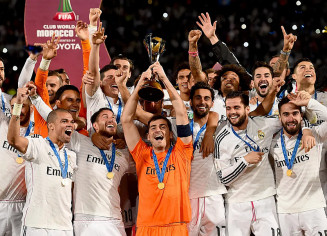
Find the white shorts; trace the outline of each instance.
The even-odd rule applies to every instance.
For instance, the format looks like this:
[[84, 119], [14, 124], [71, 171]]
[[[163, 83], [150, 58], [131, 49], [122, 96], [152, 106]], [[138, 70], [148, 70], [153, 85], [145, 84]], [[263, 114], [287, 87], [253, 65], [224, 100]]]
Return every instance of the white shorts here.
[[31, 227], [23, 226], [21, 232], [21, 236], [73, 236], [73, 230], [62, 230], [44, 229]]
[[226, 220], [227, 222], [226, 235], [232, 236], [236, 236], [240, 235], [245, 236], [250, 235], [251, 231], [257, 236], [262, 236], [273, 235], [275, 236], [280, 235], [280, 229], [279, 229], [274, 196], [272, 196], [267, 198], [255, 201], [239, 203], [226, 204]]
[[9, 201], [0, 201], [0, 236], [7, 235], [15, 236], [19, 236], [20, 234], [22, 222], [22, 211], [24, 207], [25, 201], [17, 201], [13, 202]]
[[327, 220], [324, 209], [318, 209], [307, 211], [299, 213], [285, 214], [278, 214], [281, 230], [283, 236], [300, 236], [304, 235], [309, 236], [327, 236]]
[[121, 220], [105, 217], [95, 216], [80, 214], [76, 214], [74, 217], [73, 228], [74, 226], [74, 235], [77, 236], [101, 236], [105, 235], [116, 236], [126, 236], [125, 228], [123, 223]]
[[187, 224], [188, 228], [189, 236], [196, 236], [200, 235], [213, 236], [225, 236], [225, 230], [226, 226], [225, 217], [225, 212], [224, 201], [222, 195], [213, 196], [191, 199], [190, 200], [192, 212], [192, 220]]

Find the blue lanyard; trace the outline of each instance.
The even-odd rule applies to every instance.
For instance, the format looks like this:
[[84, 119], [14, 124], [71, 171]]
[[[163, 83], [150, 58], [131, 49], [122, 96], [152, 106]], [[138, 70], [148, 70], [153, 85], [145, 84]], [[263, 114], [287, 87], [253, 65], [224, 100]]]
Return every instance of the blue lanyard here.
[[317, 100], [317, 93], [315, 89], [314, 94], [314, 99]]
[[29, 135], [31, 131], [32, 125], [33, 127], [33, 123], [34, 122], [30, 121], [29, 125], [25, 133], [24, 137], [30, 136]]
[[282, 91], [279, 96], [279, 99], [282, 99], [285, 95], [286, 89]]
[[[120, 120], [122, 109], [122, 103], [120, 98], [118, 98], [119, 102], [118, 112], [117, 113], [116, 119], [117, 125], [120, 121]], [[113, 112], [113, 109], [110, 103], [108, 98], [106, 97], [108, 96], [105, 96], [109, 105], [109, 107]]]
[[5, 105], [3, 93], [1, 93], [2, 105], [2, 110], [4, 114], [6, 110]]
[[155, 166], [156, 170], [157, 178], [158, 176], [159, 183], [162, 183], [164, 178], [165, 173], [168, 161], [172, 151], [173, 146], [171, 146], [168, 151], [165, 158], [162, 168], [162, 171], [160, 172], [158, 161], [156, 154], [155, 154], [153, 149], [152, 148], [152, 153]]
[[232, 131], [236, 137], [237, 137], [250, 147], [250, 149], [256, 152], [259, 152], [260, 150], [259, 146], [247, 135], [247, 134], [246, 132], [246, 137], [250, 140], [255, 144], [257, 145], [257, 148], [252, 147], [251, 144], [250, 144], [241, 138], [235, 131], [231, 125], [231, 127]]
[[300, 142], [300, 141], [302, 137], [302, 131], [301, 129], [298, 135], [296, 143], [293, 150], [291, 159], [289, 162], [288, 157], [288, 156], [286, 152], [286, 147], [283, 136], [283, 129], [281, 129], [281, 144], [284, 157], [286, 164], [288, 169], [292, 169], [293, 163], [294, 165], [294, 160], [296, 156], [297, 152]]
[[[272, 108], [268, 114], [269, 116], [272, 115], [273, 108], [275, 101], [275, 99], [272, 107]], [[257, 108], [259, 104], [258, 103], [258, 98], [257, 101]]]
[[63, 179], [65, 179], [67, 177], [68, 167], [68, 160], [66, 151], [64, 148], [65, 164], [64, 168], [60, 158], [59, 154], [56, 149], [53, 143], [49, 138], [50, 137], [45, 138], [48, 140], [50, 145], [58, 160], [61, 171], [62, 175], [61, 173]]
[[112, 143], [112, 153], [110, 163], [110, 165], [107, 158], [103, 150], [99, 149], [99, 150], [104, 161], [107, 169], [109, 171], [107, 172], [112, 172], [115, 160], [115, 145], [116, 144]]
[[[202, 126], [197, 134], [197, 135], [193, 144], [193, 149], [195, 152], [195, 149], [199, 140], [200, 136], [206, 128], [207, 124], [206, 124]], [[195, 120], [191, 119], [190, 128], [191, 128], [192, 136], [193, 136], [194, 125], [194, 121]]]

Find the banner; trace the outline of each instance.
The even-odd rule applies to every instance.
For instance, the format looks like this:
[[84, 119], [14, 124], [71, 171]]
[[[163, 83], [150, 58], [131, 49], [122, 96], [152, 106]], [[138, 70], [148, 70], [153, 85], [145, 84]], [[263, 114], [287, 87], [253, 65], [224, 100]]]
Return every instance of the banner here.
[[[83, 74], [83, 61], [81, 44], [80, 39], [76, 36], [75, 31], [76, 21], [81, 20], [89, 24], [89, 14], [90, 8], [99, 8], [102, 0], [26, 0], [25, 9], [24, 25], [26, 44], [43, 43], [51, 39], [53, 33], [61, 37], [58, 47], [57, 56], [51, 61], [50, 70], [62, 68], [66, 71], [72, 84], [78, 87], [80, 86]], [[100, 50], [100, 68], [110, 63], [110, 57], [104, 43], [102, 44]], [[36, 67], [37, 69], [41, 60], [39, 57]]]

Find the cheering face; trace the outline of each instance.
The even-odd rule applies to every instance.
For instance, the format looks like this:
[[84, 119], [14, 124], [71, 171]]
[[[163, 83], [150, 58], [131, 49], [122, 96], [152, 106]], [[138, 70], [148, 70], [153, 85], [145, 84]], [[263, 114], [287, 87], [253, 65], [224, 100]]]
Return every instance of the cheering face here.
[[70, 80], [67, 74], [65, 73], [60, 73], [60, 77], [61, 76], [63, 81], [63, 85], [70, 85]]
[[191, 71], [188, 69], [183, 69], [178, 72], [176, 83], [178, 84], [179, 89], [181, 93], [189, 93], [190, 91], [190, 83]]
[[55, 95], [57, 91], [62, 85], [60, 80], [57, 76], [53, 75], [54, 76], [50, 76], [47, 78], [46, 85], [49, 95], [49, 99], [51, 104], [55, 102]]
[[56, 103], [57, 107], [60, 108], [67, 110], [72, 116], [74, 120], [77, 119], [81, 106], [81, 100], [78, 92], [73, 90], [68, 90], [64, 91], [60, 98], [60, 100], [57, 100]]
[[74, 120], [71, 114], [66, 112], [59, 112], [57, 115], [56, 119], [53, 126], [53, 130], [50, 129], [49, 132], [55, 132], [55, 133], [58, 138], [58, 140], [64, 143], [69, 143], [74, 129]]
[[221, 79], [221, 91], [225, 94], [227, 94], [232, 91], [238, 91], [239, 89], [239, 77], [235, 72], [231, 71], [227, 71], [222, 75], [220, 79]]
[[157, 119], [159, 120], [152, 121], [149, 125], [148, 139], [151, 143], [154, 148], [159, 149], [166, 149], [168, 148], [170, 144], [170, 140], [172, 136], [172, 134], [166, 121], [167, 120], [161, 119]]
[[[24, 101], [21, 112], [20, 117], [20, 124], [21, 126], [25, 126], [29, 124], [31, 112], [33, 111], [33, 107], [29, 99], [28, 99]], [[13, 110], [14, 105], [17, 101], [17, 99], [16, 97], [12, 99], [10, 103], [11, 103], [11, 110]]]
[[122, 59], [116, 59], [113, 63], [113, 64], [118, 67], [117, 68], [122, 70], [123, 72], [127, 72], [127, 78], [130, 78], [131, 76], [131, 66], [129, 62], [129, 61]]
[[96, 120], [96, 122], [94, 122], [93, 126], [96, 132], [101, 134], [107, 137], [110, 137], [115, 135], [117, 131], [117, 127], [116, 118], [112, 111], [107, 110], [103, 110], [98, 116]]
[[249, 111], [250, 110], [249, 106], [245, 107], [246, 106], [242, 103], [241, 98], [237, 97], [238, 98], [231, 98], [226, 100], [226, 114], [227, 118], [232, 125], [236, 127], [239, 127], [244, 124], [248, 117]]
[[316, 80], [316, 76], [315, 69], [312, 63], [307, 61], [303, 61], [299, 63], [296, 68], [293, 75], [292, 74], [293, 79], [295, 79], [297, 83], [308, 86], [310, 85], [314, 85]]
[[209, 112], [213, 104], [211, 93], [208, 89], [197, 89], [195, 92], [193, 97], [191, 101], [191, 106], [195, 116], [196, 116], [199, 118], [205, 117]]
[[106, 96], [113, 97], [118, 96], [119, 93], [118, 86], [115, 81], [115, 75], [116, 71], [115, 69], [111, 69], [105, 72], [104, 73], [104, 77], [101, 82], [101, 86]]
[[5, 78], [4, 65], [4, 64], [1, 60], [0, 63], [0, 89], [2, 86]]
[[281, 122], [284, 129], [284, 132], [290, 134], [290, 135], [294, 135], [298, 133], [301, 128], [302, 115], [301, 115], [300, 111], [300, 107], [297, 106], [291, 103], [287, 103], [281, 106], [279, 118]]
[[259, 67], [255, 70], [254, 75], [254, 86], [257, 92], [260, 97], [266, 97], [269, 92], [270, 87], [271, 89], [273, 79], [272, 76], [272, 75], [269, 69], [265, 67]]

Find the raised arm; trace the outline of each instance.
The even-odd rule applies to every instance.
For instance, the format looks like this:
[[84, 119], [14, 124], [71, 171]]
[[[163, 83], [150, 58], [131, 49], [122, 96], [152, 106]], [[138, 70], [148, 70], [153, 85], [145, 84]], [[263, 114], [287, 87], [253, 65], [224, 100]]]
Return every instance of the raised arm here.
[[20, 136], [20, 116], [23, 104], [26, 99], [28, 99], [29, 93], [29, 87], [27, 83], [26, 85], [21, 88], [18, 88], [17, 93], [17, 103], [14, 104], [14, 107], [12, 112], [12, 116], [9, 123], [8, 131], [7, 135], [7, 139], [10, 145], [17, 149], [18, 151], [22, 153], [26, 153], [28, 145], [28, 139], [24, 137]]
[[[186, 108], [183, 101], [180, 96], [167, 77], [162, 67], [159, 62], [157, 62], [152, 65], [153, 74], [154, 73], [158, 74], [159, 79], [162, 81], [165, 86], [167, 90], [174, 109], [176, 114], [176, 125], [188, 125], [189, 123]], [[184, 144], [188, 144], [192, 139], [192, 135], [190, 135], [186, 137], [180, 137]]]
[[94, 84], [90, 85], [91, 84], [86, 84], [85, 86], [86, 92], [89, 96], [93, 96], [96, 91], [100, 85], [100, 81], [99, 62], [99, 57], [100, 45], [105, 42], [104, 41], [108, 37], [104, 35], [104, 28], [102, 28], [102, 24], [100, 21], [99, 28], [92, 36], [91, 51], [89, 61], [89, 70], [90, 74], [94, 76]]
[[282, 50], [278, 59], [273, 67], [274, 72], [274, 76], [280, 76], [285, 69], [287, 64], [290, 53], [293, 47], [296, 40], [297, 40], [297, 36], [293, 35], [292, 33], [288, 34], [286, 32], [283, 26], [281, 26], [282, 31], [284, 40], [284, 45]]
[[31, 53], [29, 57], [27, 59], [22, 69], [18, 79], [18, 87], [21, 88], [28, 82], [31, 80], [33, 73], [37, 60], [38, 55], [41, 55], [38, 53], [39, 54], [35, 54]]
[[202, 71], [202, 67], [201, 62], [199, 56], [197, 43], [200, 38], [202, 33], [201, 32], [200, 30], [191, 30], [189, 33], [188, 37], [189, 45], [189, 63], [191, 71], [192, 74], [195, 80], [195, 82], [207, 82], [206, 76], [204, 72]]

